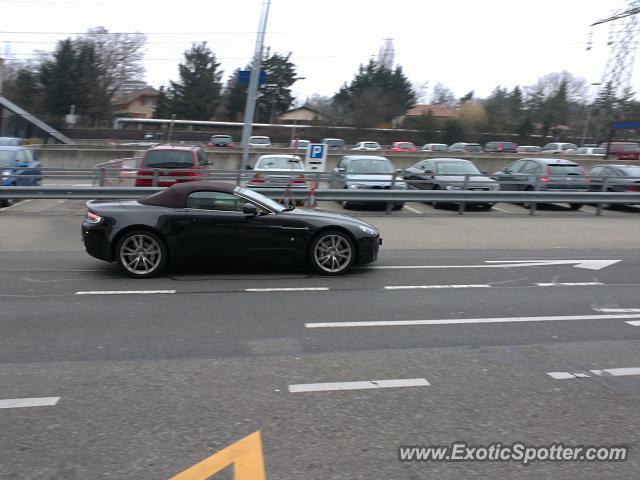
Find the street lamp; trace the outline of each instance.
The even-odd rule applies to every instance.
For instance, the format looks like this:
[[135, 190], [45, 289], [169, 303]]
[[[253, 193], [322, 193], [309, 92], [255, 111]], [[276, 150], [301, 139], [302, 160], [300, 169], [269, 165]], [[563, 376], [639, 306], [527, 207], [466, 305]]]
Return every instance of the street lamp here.
[[[590, 91], [592, 89], [589, 89], [589, 101], [587, 109], [587, 113], [580, 141], [580, 146], [583, 146], [586, 139], [587, 132], [589, 125], [591, 114], [593, 102], [590, 101], [590, 96], [591, 98]], [[590, 86], [597, 86], [601, 85], [601, 82], [595, 82], [590, 84]]]

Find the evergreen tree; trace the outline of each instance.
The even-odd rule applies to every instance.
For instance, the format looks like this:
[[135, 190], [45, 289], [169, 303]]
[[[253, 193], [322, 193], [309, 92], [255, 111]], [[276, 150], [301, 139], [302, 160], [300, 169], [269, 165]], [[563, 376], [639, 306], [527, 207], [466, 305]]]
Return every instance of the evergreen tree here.
[[38, 73], [29, 67], [23, 67], [18, 70], [14, 82], [14, 92], [13, 101], [26, 110], [32, 113], [38, 113], [41, 109], [41, 102], [42, 88], [39, 82]]
[[164, 85], [159, 88], [159, 94], [154, 112], [154, 118], [163, 119], [170, 119], [173, 112], [173, 105], [171, 100]]
[[457, 142], [465, 138], [465, 130], [462, 124], [458, 119], [454, 118], [450, 118], [445, 122], [444, 129], [443, 138], [443, 142], [447, 144], [452, 144]]
[[523, 109], [523, 94], [521, 89], [517, 84], [507, 96], [508, 113], [509, 119], [511, 124], [517, 124], [522, 121]]
[[179, 65], [180, 80], [177, 82], [171, 81], [169, 95], [172, 101], [177, 118], [195, 120], [208, 120], [212, 118], [221, 100], [221, 81], [222, 73], [219, 69], [220, 64], [216, 62], [216, 58], [213, 52], [207, 46], [206, 41], [199, 44], [193, 44], [190, 50], [184, 52], [185, 62]]
[[71, 105], [75, 105], [78, 99], [77, 95], [78, 77], [75, 67], [77, 66], [76, 59], [76, 52], [71, 38], [58, 42], [57, 48], [52, 59], [42, 64], [40, 71], [40, 81], [42, 85], [45, 99], [45, 103], [48, 113], [56, 117], [62, 117], [69, 112]]

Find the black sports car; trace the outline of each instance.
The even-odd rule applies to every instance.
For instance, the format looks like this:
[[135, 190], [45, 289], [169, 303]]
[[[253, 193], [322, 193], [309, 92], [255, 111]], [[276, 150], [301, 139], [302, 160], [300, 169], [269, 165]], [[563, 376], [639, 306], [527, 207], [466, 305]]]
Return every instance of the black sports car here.
[[381, 241], [379, 232], [369, 224], [348, 216], [317, 210], [287, 207], [256, 192], [227, 183], [198, 181], [178, 184], [138, 200], [95, 200], [87, 202], [88, 212], [82, 224], [82, 236], [86, 251], [93, 257], [109, 262], [116, 261], [123, 270], [132, 277], [143, 278], [159, 275], [170, 262], [173, 266], [188, 263], [259, 263], [309, 265], [321, 275], [338, 275], [344, 273], [355, 264], [366, 264], [376, 260]]

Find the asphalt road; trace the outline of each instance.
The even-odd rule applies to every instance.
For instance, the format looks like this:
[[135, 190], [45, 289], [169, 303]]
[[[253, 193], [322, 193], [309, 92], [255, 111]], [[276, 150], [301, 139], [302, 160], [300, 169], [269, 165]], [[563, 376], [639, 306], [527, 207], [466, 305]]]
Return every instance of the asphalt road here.
[[[161, 278], [142, 281], [125, 278], [115, 267], [90, 258], [81, 251], [78, 222], [81, 210], [77, 203], [32, 201], [0, 215], [0, 407], [6, 399], [60, 397], [52, 405], [0, 409], [0, 479], [167, 479], [252, 433], [260, 430], [267, 479], [568, 479], [637, 478], [640, 471], [640, 420], [637, 412], [640, 398], [640, 235], [634, 213], [596, 218], [575, 212], [535, 219], [510, 217], [422, 217], [417, 214], [389, 219], [375, 213], [362, 215], [382, 230], [385, 240], [379, 262], [340, 278], [323, 278], [302, 270], [174, 271]], [[399, 462], [398, 447], [409, 445], [447, 445], [457, 440], [479, 445], [522, 441], [531, 445], [628, 445], [631, 457], [624, 463], [535, 462], [527, 467], [513, 462]], [[346, 390], [335, 383], [420, 379], [416, 386]], [[551, 371], [582, 378], [555, 379]], [[214, 478], [232, 478], [229, 469]]]

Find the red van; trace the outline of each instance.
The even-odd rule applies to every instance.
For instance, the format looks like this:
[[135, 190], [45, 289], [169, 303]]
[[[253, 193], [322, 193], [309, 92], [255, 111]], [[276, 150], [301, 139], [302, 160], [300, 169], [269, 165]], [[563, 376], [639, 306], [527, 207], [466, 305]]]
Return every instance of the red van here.
[[[161, 145], [148, 149], [140, 161], [135, 186], [142, 187], [153, 186], [153, 174], [159, 175], [157, 186], [166, 187], [183, 182], [200, 180], [210, 163], [203, 149], [198, 146], [174, 145]], [[166, 177], [190, 177], [188, 178], [168, 178]]]
[[[611, 142], [607, 156], [616, 157], [621, 160], [636, 160], [640, 159], [640, 145], [635, 142]], [[602, 143], [599, 147], [607, 149], [608, 143]]]

